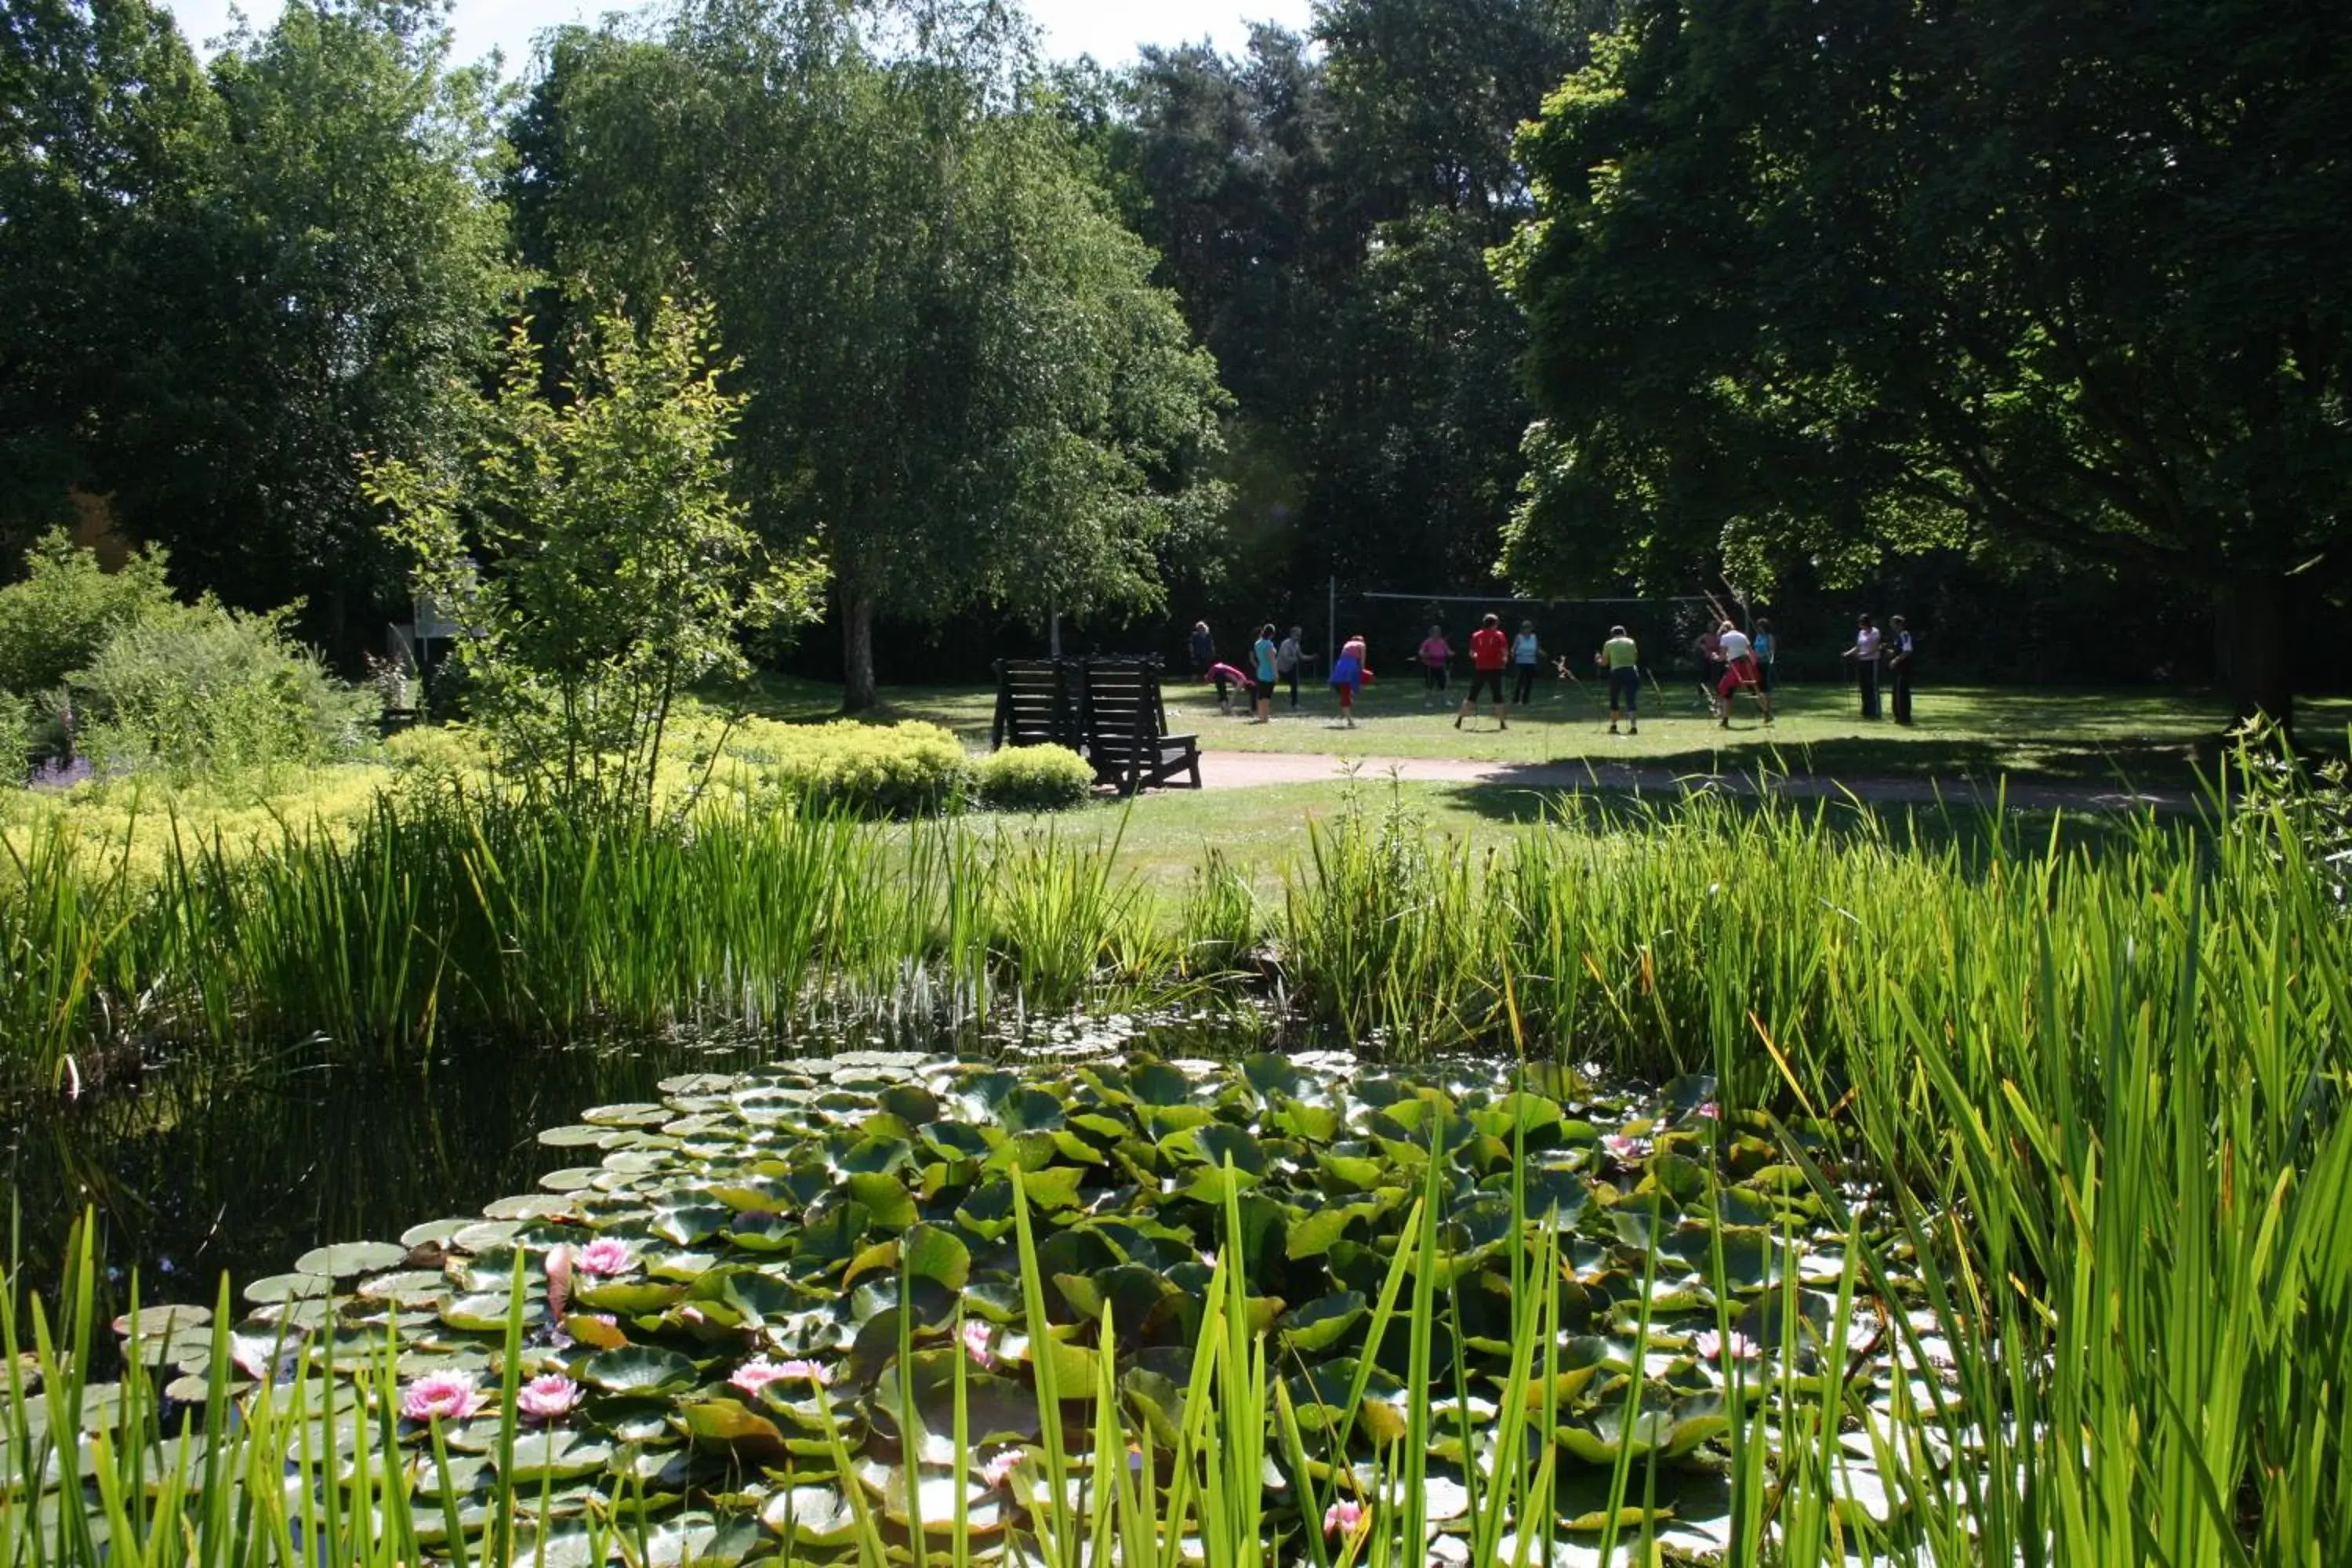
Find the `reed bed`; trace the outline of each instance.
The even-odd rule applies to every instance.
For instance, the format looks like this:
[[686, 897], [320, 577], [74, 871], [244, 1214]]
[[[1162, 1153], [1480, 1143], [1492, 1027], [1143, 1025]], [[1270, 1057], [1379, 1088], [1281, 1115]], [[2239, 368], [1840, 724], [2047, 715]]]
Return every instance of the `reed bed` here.
[[[395, 1058], [456, 1026], [517, 1040], [621, 1020], [775, 1019], [822, 988], [902, 986], [917, 969], [981, 1009], [1017, 994], [1039, 1008], [1190, 985], [1246, 962], [1272, 971], [1299, 1019], [1406, 1058], [1483, 1044], [1649, 1077], [1711, 1073], [1727, 1113], [1761, 1115], [1776, 1131], [1754, 1153], [1814, 1191], [1854, 1238], [1849, 1289], [1887, 1301], [1892, 1258], [1924, 1280], [1926, 1301], [1878, 1331], [1918, 1363], [1947, 1363], [1958, 1387], [1874, 1419], [1828, 1375], [1733, 1434], [1727, 1463], [1753, 1555], [1798, 1564], [1853, 1555], [1948, 1563], [2331, 1565], [2352, 1556], [2352, 1133], [2345, 1119], [2352, 955], [2336, 871], [2306, 851], [2284, 811], [2221, 803], [2203, 824], [2142, 823], [2096, 850], [2018, 839], [1998, 820], [1912, 831], [1856, 814], [1699, 801], [1656, 808], [1568, 808], [1549, 829], [1475, 865], [1369, 803], [1317, 837], [1271, 908], [1214, 866], [1182, 904], [1161, 910], [1120, 879], [1111, 846], [1065, 836], [981, 837], [950, 824], [887, 832], [810, 814], [717, 815], [631, 837], [469, 802], [424, 812], [391, 805], [341, 846], [290, 834], [283, 851], [235, 863], [188, 846], [156, 888], [82, 877], [67, 848], [37, 845], [13, 864], [0, 910], [9, 1059], [21, 1077], [54, 1077], [93, 1051], [159, 1037], [224, 1048], [269, 1028], [314, 1027]], [[1203, 1552], [1212, 1564], [1353, 1561], [1419, 1568], [1409, 1516], [1357, 1547], [1308, 1537], [1277, 1550], [1255, 1528], [1253, 1456], [1290, 1437], [1265, 1387], [1262, 1347], [1227, 1321], [1184, 1497], [1127, 1494], [1055, 1532], [1055, 1564]], [[246, 1543], [209, 1561], [293, 1561], [226, 1514], [212, 1472], [134, 1473], [131, 1445], [91, 1454], [117, 1492], [201, 1507], [154, 1549], [177, 1557], [191, 1530]], [[417, 1561], [382, 1493], [300, 1535], [312, 1562]], [[1857, 1515], [1832, 1485], [1843, 1447], [1860, 1443], [1899, 1484], [1900, 1531]], [[300, 1423], [258, 1421], [213, 1466], [275, 1476]], [[0, 1563], [82, 1563], [70, 1529], [16, 1518]], [[1395, 1310], [1417, 1324], [1433, 1309], [1419, 1276]], [[1087, 1417], [1118, 1433], [1115, 1390]], [[1551, 1342], [1521, 1310], [1530, 1357]]]

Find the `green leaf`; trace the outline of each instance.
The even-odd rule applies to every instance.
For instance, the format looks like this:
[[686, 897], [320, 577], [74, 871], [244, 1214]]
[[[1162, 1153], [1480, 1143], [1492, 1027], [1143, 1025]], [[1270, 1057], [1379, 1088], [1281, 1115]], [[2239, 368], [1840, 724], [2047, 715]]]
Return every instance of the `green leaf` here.
[[395, 1267], [406, 1260], [408, 1249], [392, 1243], [362, 1241], [338, 1244], [313, 1248], [301, 1256], [295, 1264], [295, 1272], [341, 1279]]
[[855, 1205], [863, 1205], [869, 1216], [869, 1224], [887, 1229], [902, 1229], [915, 1223], [919, 1212], [905, 1186], [891, 1175], [877, 1173], [859, 1173], [847, 1176], [843, 1186]]
[[588, 1358], [578, 1370], [580, 1380], [607, 1394], [640, 1395], [678, 1392], [691, 1385], [698, 1375], [694, 1362], [673, 1351], [631, 1345], [622, 1349], [601, 1352]]
[[686, 1403], [678, 1406], [677, 1418], [689, 1437], [699, 1444], [728, 1447], [747, 1447], [756, 1450], [783, 1452], [784, 1436], [772, 1422], [731, 1397]]
[[1327, 1296], [1307, 1303], [1285, 1315], [1278, 1323], [1290, 1349], [1309, 1355], [1321, 1352], [1338, 1343], [1368, 1314], [1368, 1301], [1361, 1293], [1351, 1290]]

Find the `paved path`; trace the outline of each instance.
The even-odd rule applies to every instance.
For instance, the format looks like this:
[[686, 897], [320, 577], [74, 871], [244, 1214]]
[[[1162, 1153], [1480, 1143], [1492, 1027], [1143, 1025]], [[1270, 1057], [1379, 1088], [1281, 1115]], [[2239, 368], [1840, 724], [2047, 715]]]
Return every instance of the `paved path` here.
[[[1549, 791], [1595, 789], [1666, 794], [1711, 787], [1750, 796], [1759, 792], [1759, 779], [1754, 774], [1684, 774], [1666, 768], [1577, 761], [1505, 763], [1456, 759], [1203, 751], [1203, 786], [1214, 790], [1331, 781], [1352, 766], [1367, 780], [1395, 776], [1405, 782], [1475, 784]], [[2002, 789], [1965, 780], [1886, 779], [1837, 780], [1814, 774], [1771, 778], [1769, 793], [1789, 799], [1856, 798], [1873, 804], [1974, 806], [2001, 801], [2017, 809], [2088, 811], [2152, 806], [2166, 811], [2187, 809], [2191, 803], [2185, 795], [2134, 793], [2081, 785], [2012, 784]]]

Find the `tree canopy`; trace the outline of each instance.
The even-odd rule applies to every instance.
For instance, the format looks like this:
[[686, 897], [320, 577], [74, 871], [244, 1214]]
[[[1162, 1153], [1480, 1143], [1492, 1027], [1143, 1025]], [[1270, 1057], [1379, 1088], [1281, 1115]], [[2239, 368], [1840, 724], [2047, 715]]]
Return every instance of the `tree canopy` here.
[[1260, 574], [1297, 580], [1339, 572], [1369, 586], [1500, 587], [1495, 566], [1522, 469], [1521, 439], [1531, 415], [1517, 368], [1527, 345], [1523, 321], [1483, 260], [1532, 210], [1514, 138], [1614, 12], [1606, 0], [1337, 0], [1318, 8], [1309, 37], [1260, 26], [1237, 58], [1201, 47], [1147, 48], [1125, 84], [1124, 114], [1110, 158], [1122, 198], [1235, 392], [1238, 504], [1231, 526]]
[[518, 128], [517, 207], [540, 267], [640, 295], [681, 274], [709, 293], [747, 397], [740, 459], [757, 527], [785, 535], [818, 532], [832, 563], [852, 710], [873, 700], [872, 625], [877, 610], [917, 621], [985, 604], [1041, 623], [1051, 612], [1157, 604], [1163, 556], [1203, 534], [1222, 498], [1211, 473], [1224, 395], [1170, 297], [1150, 280], [1155, 258], [1110, 210], [1025, 62], [1025, 43], [1000, 9], [810, 4], [772, 6], [687, 5], [648, 37], [616, 28], [563, 33]]
[[0, 118], [0, 294], [37, 307], [0, 331], [0, 395], [34, 405], [8, 423], [21, 519], [57, 513], [62, 480], [110, 497], [115, 518], [136, 538], [167, 544], [191, 581], [257, 608], [310, 597], [317, 632], [338, 640], [351, 618], [367, 624], [401, 581], [359, 490], [358, 451], [420, 451], [455, 437], [452, 372], [485, 365], [500, 295], [510, 284], [504, 223], [488, 185], [496, 154], [494, 78], [481, 69], [450, 70], [441, 7], [417, 0], [314, 0], [290, 5], [266, 33], [239, 32], [202, 72], [162, 11], [139, 0], [41, 1], [0, 22], [8, 99], [27, 110]]
[[1525, 143], [1541, 208], [1500, 263], [1531, 324], [1531, 380], [1545, 423], [1529, 441], [1536, 471], [1508, 545], [1514, 576], [1555, 587], [1622, 569], [1664, 575], [1708, 557], [1763, 576], [1783, 563], [1955, 544], [2126, 563], [2216, 590], [2240, 708], [2286, 718], [2294, 679], [2285, 650], [2290, 588], [2352, 583], [2352, 434], [2344, 417], [2347, 316], [2344, 215], [2352, 209], [2352, 59], [2342, 28], [2315, 7], [2226, 4], [2067, 5], [2007, 0], [1969, 5], [1633, 0], [1596, 61], [1558, 92]]

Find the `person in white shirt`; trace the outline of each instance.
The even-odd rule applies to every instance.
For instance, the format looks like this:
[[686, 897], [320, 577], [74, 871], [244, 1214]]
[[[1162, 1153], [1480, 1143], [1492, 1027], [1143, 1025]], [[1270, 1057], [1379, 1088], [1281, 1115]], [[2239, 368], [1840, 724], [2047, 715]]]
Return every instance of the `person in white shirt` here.
[[1759, 669], [1749, 637], [1733, 623], [1726, 619], [1717, 630], [1717, 649], [1723, 663], [1723, 673], [1715, 692], [1719, 727], [1727, 728], [1736, 695], [1743, 689], [1756, 697], [1767, 725], [1773, 721], [1771, 699], [1762, 689]]
[[1538, 668], [1542, 659], [1542, 653], [1533, 621], [1524, 621], [1511, 646], [1514, 668], [1514, 705], [1523, 707], [1530, 706]]
[[1880, 718], [1879, 672], [1882, 636], [1869, 614], [1860, 615], [1856, 643], [1841, 656], [1854, 660], [1857, 668], [1861, 695], [1861, 716], [1868, 721]]

